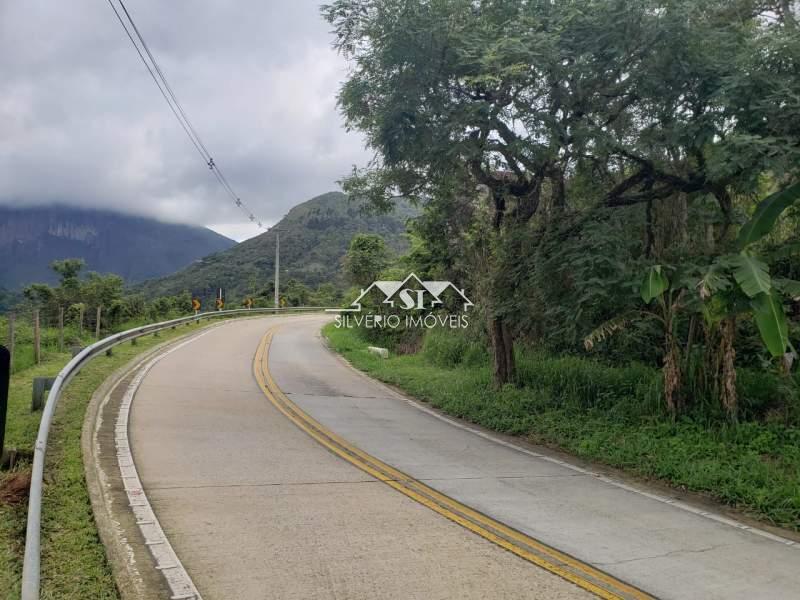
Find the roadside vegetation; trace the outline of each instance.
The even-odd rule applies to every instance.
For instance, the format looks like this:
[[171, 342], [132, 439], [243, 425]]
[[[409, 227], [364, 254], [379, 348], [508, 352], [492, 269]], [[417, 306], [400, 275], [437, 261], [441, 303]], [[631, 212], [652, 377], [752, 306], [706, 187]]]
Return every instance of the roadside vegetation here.
[[[333, 0], [321, 10], [334, 32], [334, 45], [350, 65], [338, 99], [347, 127], [362, 132], [375, 158], [341, 182], [353, 201], [383, 212], [412, 203], [407, 244], [398, 244], [395, 222], [382, 237], [352, 229], [353, 212], [341, 206], [331, 213], [309, 204], [295, 215], [308, 226], [337, 224], [338, 239], [310, 236], [314, 252], [288, 234], [285, 249], [314, 276], [315, 290], [287, 278], [282, 296], [286, 305], [349, 303], [375, 280], [401, 280], [412, 271], [424, 281], [450, 281], [472, 299], [468, 327], [429, 331], [421, 328], [326, 330], [333, 346], [359, 367], [458, 417], [711, 496], [785, 528], [800, 530], [800, 195], [800, 37], [798, 0], [486, 1]], [[53, 264], [61, 279], [59, 286], [31, 285], [14, 305], [18, 323], [9, 442], [30, 449], [39, 415], [26, 415], [30, 376], [58, 371], [72, 345], [85, 345], [93, 338], [99, 306], [101, 334], [191, 311], [189, 292], [161, 298], [127, 293], [120, 277], [81, 272], [82, 262], [70, 258]], [[78, 598], [111, 594], [86, 499], [75, 435], [90, 389], [134, 349], [127, 347], [112, 358], [101, 357], [70, 386], [75, 399], [63, 403], [50, 455], [49, 513], [46, 572]], [[196, 285], [213, 294], [216, 279], [230, 270], [228, 308], [236, 308], [248, 293], [258, 306], [272, 306], [272, 284], [263, 285], [273, 251], [255, 243], [238, 245], [234, 264], [213, 255], [169, 282], [169, 293]], [[22, 504], [0, 507], [0, 591], [16, 589], [24, 519]], [[342, 295], [337, 272], [326, 283], [322, 259], [343, 246], [342, 232], [353, 238], [343, 268], [354, 288]], [[38, 309], [43, 326], [43, 363], [34, 366], [28, 317]], [[463, 310], [456, 295], [426, 309], [443, 315]], [[366, 353], [367, 343], [389, 347], [391, 357], [384, 361]], [[65, 327], [63, 347], [53, 329], [63, 308]], [[379, 315], [402, 314], [400, 306], [370, 306]]]
[[[0, 598], [18, 598], [24, 549], [28, 489], [33, 448], [42, 412], [31, 410], [32, 381], [36, 377], [55, 376], [71, 358], [73, 348], [85, 347], [97, 339], [97, 307], [101, 307], [100, 337], [144, 324], [191, 314], [191, 298], [188, 293], [145, 300], [142, 296], [125, 293], [123, 280], [116, 275], [82, 274], [83, 262], [76, 258], [53, 263], [53, 268], [60, 276], [59, 286], [36, 284], [29, 286], [0, 319], [0, 343], [8, 345], [9, 313], [14, 317], [14, 350], [6, 428], [5, 449], [13, 452], [14, 463], [10, 470], [0, 471]], [[84, 477], [80, 438], [86, 408], [93, 392], [113, 371], [155, 345], [205, 326], [205, 322], [138, 339], [137, 346], [127, 343], [115, 347], [112, 356], [100, 356], [92, 360], [68, 385], [56, 412], [48, 443], [42, 516], [42, 598], [117, 598], [116, 588], [95, 525]], [[37, 365], [34, 347], [33, 311], [38, 311], [40, 322], [40, 359]], [[57, 324], [63, 309], [63, 335]]]
[[[5, 314], [0, 314], [0, 344], [9, 346], [9, 317], [14, 319], [14, 349], [12, 371], [16, 372], [36, 364], [34, 345], [34, 311], [39, 314], [41, 359], [55, 358], [77, 347], [85, 347], [100, 337], [142, 325], [192, 314], [192, 295], [187, 291], [168, 296], [147, 296], [127, 289], [124, 280], [116, 274], [84, 273], [84, 260], [71, 258], [53, 262], [51, 267], [59, 277], [59, 284], [55, 286], [37, 283], [26, 286], [17, 297], [6, 297]], [[286, 307], [303, 306], [333, 306], [342, 300], [341, 291], [328, 282], [313, 289], [294, 279], [289, 279], [283, 283], [281, 291], [281, 305]], [[226, 296], [225, 309], [242, 308], [245, 298], [252, 298], [254, 308], [274, 306], [274, 288], [271, 283], [260, 287], [252, 281], [253, 294], [234, 297]], [[203, 304], [203, 310], [212, 312], [216, 308], [213, 301]], [[63, 336], [58, 325], [63, 322]]]
[[[491, 360], [485, 346], [451, 333], [428, 333], [420, 350], [412, 354], [393, 354], [385, 360], [367, 352], [367, 340], [355, 329], [338, 329], [331, 323], [324, 331], [332, 347], [358, 368], [379, 379], [396, 386], [442, 411], [499, 432], [520, 436], [532, 442], [560, 448], [588, 460], [600, 462], [685, 489], [701, 493], [773, 524], [800, 532], [800, 428], [783, 423], [751, 421], [732, 426], [723, 419], [711, 419], [701, 412], [672, 421], [661, 404], [662, 385], [658, 369], [635, 362], [625, 367], [607, 366], [589, 358], [557, 355], [518, 346], [516, 356], [521, 383], [497, 389], [493, 386]], [[742, 396], [752, 400], [754, 411], [773, 394], [780, 395], [781, 382], [752, 370], [741, 371]]]
[[[205, 326], [193, 325], [163, 332], [158, 337], [148, 336], [140, 339], [135, 346], [129, 343], [116, 346], [111, 357], [101, 356], [94, 359], [69, 383], [58, 407], [49, 440], [46, 458], [44, 495], [42, 513], [42, 598], [113, 599], [118, 597], [112, 575], [96, 529], [84, 477], [80, 438], [86, 408], [95, 389], [113, 372], [141, 353], [156, 345]], [[31, 381], [34, 376], [55, 375], [69, 359], [69, 355], [52, 353], [41, 365], [24, 368], [13, 375], [10, 388], [7, 445], [22, 450], [20, 460], [11, 472], [0, 472], [3, 493], [0, 499], [0, 598], [19, 598], [27, 511], [27, 483], [29, 479], [31, 452], [38, 428], [41, 411], [31, 412]]]
[[[58, 285], [32, 284], [17, 294], [3, 295], [5, 314], [0, 317], [0, 344], [10, 346], [10, 334], [13, 328], [13, 356], [4, 448], [13, 460], [10, 469], [0, 470], [0, 598], [18, 597], [23, 554], [32, 451], [42, 412], [30, 410], [33, 378], [55, 376], [70, 359], [74, 351], [87, 346], [102, 337], [142, 325], [192, 314], [192, 296], [188, 293], [150, 298], [128, 291], [122, 278], [113, 274], [83, 273], [84, 261], [70, 258], [53, 262], [51, 266], [59, 277]], [[58, 408], [48, 443], [42, 533], [42, 598], [117, 598], [116, 590], [95, 526], [84, 479], [80, 437], [85, 410], [93, 392], [107, 376], [134, 356], [161, 342], [203, 326], [205, 322], [141, 339], [136, 347], [128, 343], [116, 347], [111, 357], [103, 356], [93, 359], [69, 384]], [[314, 291], [293, 279], [284, 283], [281, 298], [284, 306], [332, 304], [340, 300], [340, 293], [332, 284], [322, 284]], [[254, 294], [254, 306], [273, 306], [272, 288]], [[39, 358], [35, 349], [35, 315], [39, 317]], [[225, 308], [238, 308], [240, 304], [230, 298]]]
[[[53, 262], [51, 267], [60, 278], [58, 286], [37, 283], [26, 287], [22, 292], [19, 299], [6, 309], [6, 315], [0, 315], [0, 343], [9, 347], [9, 319], [13, 317], [14, 345], [12, 372], [18, 372], [36, 364], [34, 344], [34, 311], [39, 315], [41, 360], [58, 359], [61, 355], [71, 353], [73, 348], [84, 347], [97, 339], [98, 332], [101, 337], [148, 323], [191, 314], [191, 297], [188, 292], [174, 296], [145, 299], [142, 295], [126, 293], [123, 279], [115, 274], [83, 273], [84, 260], [72, 258]], [[59, 323], [63, 323], [63, 335], [60, 331]], [[101, 319], [98, 327], [98, 308]]]
[[[334, 45], [351, 65], [338, 99], [347, 125], [363, 133], [376, 156], [365, 169], [355, 169], [343, 182], [345, 190], [383, 210], [401, 197], [416, 202], [423, 212], [410, 225], [410, 252], [390, 261], [377, 243], [354, 239], [346, 265], [356, 290], [414, 272], [424, 281], [451, 281], [473, 301], [468, 328], [431, 332], [402, 327], [328, 332], [334, 345], [357, 365], [451, 413], [492, 428], [558, 446], [579, 455], [702, 492], [791, 529], [800, 528], [800, 397], [797, 348], [800, 335], [800, 108], [795, 91], [800, 88], [800, 35], [797, 1], [697, 0], [626, 2], [472, 2], [468, 0], [429, 2], [335, 0], [321, 10], [334, 29]], [[366, 343], [389, 347], [393, 357], [383, 362], [364, 353]], [[462, 310], [454, 298], [427, 309], [444, 314]], [[369, 310], [384, 316], [404, 311], [377, 301]]]

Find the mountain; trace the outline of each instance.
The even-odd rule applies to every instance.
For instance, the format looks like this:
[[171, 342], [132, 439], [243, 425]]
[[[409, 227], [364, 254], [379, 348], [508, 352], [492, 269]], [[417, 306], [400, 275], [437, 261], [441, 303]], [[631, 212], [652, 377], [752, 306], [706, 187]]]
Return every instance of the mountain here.
[[419, 213], [409, 204], [401, 201], [392, 213], [381, 215], [369, 214], [363, 207], [340, 192], [331, 192], [314, 198], [296, 206], [273, 228], [226, 251], [207, 257], [172, 275], [142, 284], [139, 288], [149, 296], [170, 295], [186, 290], [203, 298], [213, 298], [217, 288], [224, 288], [228, 297], [241, 297], [270, 286], [274, 276], [276, 230], [280, 229], [280, 248], [281, 280], [294, 279], [312, 287], [327, 282], [344, 285], [340, 263], [356, 233], [372, 233], [381, 235], [392, 250], [399, 253], [407, 249], [408, 243], [405, 237], [406, 221]]
[[86, 263], [85, 270], [119, 274], [129, 283], [165, 275], [185, 267], [201, 257], [231, 248], [235, 242], [206, 228], [164, 223], [151, 219], [101, 211], [59, 206], [32, 208], [12, 208], [0, 206], [0, 288], [14, 290], [33, 282], [57, 283], [57, 277], [48, 267], [52, 261], [65, 258], [83, 258]]

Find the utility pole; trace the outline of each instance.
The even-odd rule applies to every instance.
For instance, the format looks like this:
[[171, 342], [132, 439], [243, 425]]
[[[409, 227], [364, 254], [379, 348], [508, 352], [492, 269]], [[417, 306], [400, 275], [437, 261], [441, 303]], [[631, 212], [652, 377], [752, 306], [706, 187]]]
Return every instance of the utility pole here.
[[280, 232], [286, 229], [275, 229], [276, 233], [276, 244], [275, 267], [274, 292], [274, 302], [275, 308], [280, 308], [279, 283], [280, 259]]

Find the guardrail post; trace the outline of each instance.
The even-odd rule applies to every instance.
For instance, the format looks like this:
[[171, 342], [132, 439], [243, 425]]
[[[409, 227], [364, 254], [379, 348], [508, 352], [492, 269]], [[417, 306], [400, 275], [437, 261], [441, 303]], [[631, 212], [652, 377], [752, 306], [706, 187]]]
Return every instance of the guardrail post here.
[[4, 346], [0, 345], [0, 463], [3, 463], [5, 430], [11, 367], [11, 355], [9, 349]]
[[[183, 321], [179, 319], [154, 324], [125, 331], [90, 345], [81, 361], [72, 361], [59, 373], [45, 402], [34, 451], [28, 507], [22, 577], [21, 582], [21, 600], [39, 600], [41, 555], [41, 517], [45, 454], [50, 427], [61, 393], [61, 387], [73, 375], [79, 371], [86, 362], [109, 347], [130, 339], [134, 344], [136, 335], [143, 335], [152, 331], [154, 336], [159, 337], [158, 329], [165, 329]], [[221, 316], [235, 316], [248, 312], [243, 310], [231, 310], [186, 317], [188, 323]], [[273, 314], [288, 313], [282, 309], [262, 309], [263, 314]], [[82, 350], [78, 347], [73, 349], [73, 359]], [[81, 335], [83, 324], [83, 309], [80, 313]], [[325, 310], [315, 307], [301, 310]]]
[[32, 388], [32, 393], [31, 412], [39, 411], [43, 407], [47, 391], [52, 388], [55, 378], [56, 377], [37, 377], [33, 379]]

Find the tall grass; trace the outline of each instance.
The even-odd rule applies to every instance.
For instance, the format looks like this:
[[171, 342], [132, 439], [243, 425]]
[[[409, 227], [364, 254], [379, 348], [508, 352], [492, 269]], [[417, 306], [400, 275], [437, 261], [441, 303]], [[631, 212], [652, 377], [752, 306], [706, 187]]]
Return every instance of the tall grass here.
[[[731, 426], [721, 414], [716, 419], [707, 402], [695, 402], [696, 410], [674, 422], [662, 407], [660, 370], [636, 363], [617, 367], [580, 356], [555, 356], [537, 348], [516, 348], [519, 385], [494, 389], [489, 355], [480, 343], [453, 332], [428, 332], [418, 354], [394, 355], [385, 360], [369, 354], [359, 332], [330, 326], [324, 331], [334, 349], [343, 354], [357, 367], [382, 380], [395, 385], [446, 412], [500, 432], [527, 437], [534, 442], [555, 445], [574, 454], [692, 490], [700, 491], [773, 523], [800, 531], [800, 427], [786, 414], [796, 414], [800, 400], [793, 385], [771, 373], [740, 369], [738, 381], [743, 407], [740, 424]], [[785, 414], [773, 415], [777, 394], [782, 394], [780, 402]]]
[[[40, 344], [43, 361], [62, 353], [69, 353], [73, 347], [85, 347], [96, 341], [95, 330], [87, 326], [81, 328], [75, 323], [65, 323], [63, 333], [63, 352], [59, 343], [59, 328], [53, 324], [42, 323], [40, 329]], [[34, 338], [34, 329], [32, 319], [29, 315], [17, 315], [14, 321], [14, 354], [12, 360], [12, 374], [33, 367], [35, 363]], [[103, 327], [100, 333], [101, 337], [150, 323], [149, 319], [142, 317], [117, 323], [110, 327]], [[0, 344], [8, 346], [8, 317], [0, 314]], [[163, 320], [185, 316], [185, 313], [172, 312], [158, 319]]]

